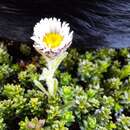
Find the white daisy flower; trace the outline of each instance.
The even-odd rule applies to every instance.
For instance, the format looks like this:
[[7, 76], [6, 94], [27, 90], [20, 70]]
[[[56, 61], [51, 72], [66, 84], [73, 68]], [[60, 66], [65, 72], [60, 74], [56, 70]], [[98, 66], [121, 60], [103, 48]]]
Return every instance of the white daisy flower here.
[[66, 51], [69, 46], [71, 45], [73, 36], [73, 31], [70, 32], [70, 28], [68, 23], [65, 22], [61, 23], [60, 19], [52, 18], [43, 18], [45, 19], [41, 19], [41, 21], [35, 25], [34, 30], [33, 37], [32, 35], [31, 39], [34, 40], [34, 45], [33, 45], [38, 52], [44, 56], [48, 58], [53, 58], [57, 56]]

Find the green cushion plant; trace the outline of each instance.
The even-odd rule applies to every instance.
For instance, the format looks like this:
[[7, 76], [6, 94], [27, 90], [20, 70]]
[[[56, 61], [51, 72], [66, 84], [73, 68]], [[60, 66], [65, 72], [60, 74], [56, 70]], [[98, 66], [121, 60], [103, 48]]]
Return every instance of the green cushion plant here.
[[[45, 66], [45, 61], [38, 55], [33, 51], [31, 53], [28, 45], [27, 50], [22, 49], [18, 50], [21, 55], [24, 55], [22, 61], [25, 62], [25, 67], [21, 66], [20, 62], [13, 59], [14, 55], [10, 56], [6, 47], [2, 45], [0, 48], [0, 130], [77, 130], [130, 130], [130, 62], [130, 49], [127, 48], [118, 50], [116, 49], [106, 49], [104, 48], [96, 50], [94, 49], [90, 49], [85, 52], [70, 48], [68, 56], [64, 60], [55, 73], [56, 78], [59, 82], [58, 87], [56, 93], [54, 97], [49, 98], [46, 93], [47, 89], [46, 83], [43, 80], [39, 85], [39, 89], [36, 85], [34, 81], [38, 79], [41, 73], [41, 68]], [[30, 61], [26, 61], [28, 60], [24, 57], [30, 57]], [[41, 84], [44, 90], [39, 90]], [[29, 49], [29, 53], [27, 52]], [[24, 53], [20, 52], [23, 51]]]

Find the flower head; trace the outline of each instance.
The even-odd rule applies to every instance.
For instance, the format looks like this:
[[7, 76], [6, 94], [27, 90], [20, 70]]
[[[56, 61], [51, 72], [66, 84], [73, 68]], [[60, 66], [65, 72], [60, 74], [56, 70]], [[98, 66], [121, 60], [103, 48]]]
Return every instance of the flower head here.
[[60, 19], [52, 18], [43, 18], [45, 19], [41, 19], [41, 21], [35, 25], [34, 30], [33, 36], [30, 38], [35, 41], [33, 46], [34, 46], [36, 50], [44, 56], [48, 58], [53, 58], [57, 56], [66, 51], [69, 46], [71, 45], [73, 36], [73, 31], [70, 32], [70, 28], [68, 23], [65, 22], [61, 23]]

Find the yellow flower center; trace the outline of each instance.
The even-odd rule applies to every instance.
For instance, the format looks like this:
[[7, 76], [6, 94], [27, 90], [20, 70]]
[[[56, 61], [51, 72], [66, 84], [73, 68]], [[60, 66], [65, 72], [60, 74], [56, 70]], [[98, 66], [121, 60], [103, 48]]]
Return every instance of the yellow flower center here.
[[61, 34], [53, 33], [47, 33], [43, 38], [43, 42], [50, 48], [54, 48], [58, 47], [61, 43], [63, 39], [63, 36], [59, 35]]

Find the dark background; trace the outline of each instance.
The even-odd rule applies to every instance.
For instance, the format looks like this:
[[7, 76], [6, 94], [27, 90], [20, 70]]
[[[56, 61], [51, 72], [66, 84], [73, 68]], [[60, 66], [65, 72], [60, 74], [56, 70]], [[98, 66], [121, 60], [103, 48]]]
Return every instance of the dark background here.
[[29, 36], [32, 36], [33, 31], [33, 27], [41, 18], [48, 17], [56, 17], [66, 21], [70, 23], [71, 27], [74, 31], [74, 37], [73, 46], [84, 48], [89, 48], [110, 47], [119, 48], [130, 47], [130, 0], [0, 0], [0, 38], [4, 39], [8, 39], [16, 41], [32, 43]]

